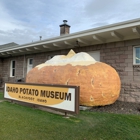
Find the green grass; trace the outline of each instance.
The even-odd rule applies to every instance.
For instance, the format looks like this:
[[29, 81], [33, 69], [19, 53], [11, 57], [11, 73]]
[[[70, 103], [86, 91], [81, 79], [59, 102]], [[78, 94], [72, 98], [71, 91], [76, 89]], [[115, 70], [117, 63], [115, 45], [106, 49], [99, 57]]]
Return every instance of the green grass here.
[[0, 92], [0, 100], [3, 100], [4, 99], [3, 95], [4, 96], [2, 92]]
[[81, 111], [80, 114], [75, 117], [71, 117], [68, 119], [64, 118], [60, 115], [53, 114], [43, 111], [23, 106], [17, 104], [13, 104], [8, 102], [1, 102], [0, 105], [0, 140], [140, 140], [140, 116], [138, 115], [125, 115], [115, 114], [101, 113], [85, 111]]

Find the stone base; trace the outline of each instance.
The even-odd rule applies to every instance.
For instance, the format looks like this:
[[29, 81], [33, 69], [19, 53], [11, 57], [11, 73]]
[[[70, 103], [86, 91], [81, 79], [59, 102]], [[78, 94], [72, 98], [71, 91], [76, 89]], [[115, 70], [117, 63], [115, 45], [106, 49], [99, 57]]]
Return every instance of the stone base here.
[[82, 111], [87, 110], [89, 110], [93, 107], [83, 106], [79, 106], [79, 110], [84, 110]]

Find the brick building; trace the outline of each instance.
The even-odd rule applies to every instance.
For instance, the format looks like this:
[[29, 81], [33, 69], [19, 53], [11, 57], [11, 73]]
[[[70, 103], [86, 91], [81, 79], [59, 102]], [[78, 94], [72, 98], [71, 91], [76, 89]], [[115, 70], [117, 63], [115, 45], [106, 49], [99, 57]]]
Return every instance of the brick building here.
[[71, 48], [76, 52], [88, 52], [92, 56], [98, 61], [104, 62], [114, 67], [120, 76], [122, 85], [119, 100], [131, 102], [140, 102], [140, 19], [136, 19], [134, 20], [128, 21], [110, 25], [92, 29], [70, 34], [69, 33], [70, 26], [68, 25], [66, 20], [64, 20], [64, 24], [60, 25], [60, 36], [27, 44], [19, 45], [14, 43], [10, 43], [5, 45], [0, 45], [0, 62], [1, 82], [2, 87], [4, 82], [15, 82], [20, 80], [24, 80], [28, 71], [37, 65], [43, 63], [55, 55], [66, 55]]

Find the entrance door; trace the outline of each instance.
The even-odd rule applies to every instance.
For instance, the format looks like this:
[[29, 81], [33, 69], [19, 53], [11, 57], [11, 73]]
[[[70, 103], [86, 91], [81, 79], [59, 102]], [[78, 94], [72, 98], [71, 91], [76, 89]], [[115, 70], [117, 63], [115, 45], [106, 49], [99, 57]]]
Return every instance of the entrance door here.
[[32, 58], [28, 58], [27, 63], [27, 74], [33, 67], [33, 59]]

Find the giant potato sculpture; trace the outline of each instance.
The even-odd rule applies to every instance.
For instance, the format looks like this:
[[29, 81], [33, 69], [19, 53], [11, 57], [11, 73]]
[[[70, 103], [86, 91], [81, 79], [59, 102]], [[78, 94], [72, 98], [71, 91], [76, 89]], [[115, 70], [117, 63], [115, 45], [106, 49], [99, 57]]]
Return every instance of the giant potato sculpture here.
[[86, 53], [81, 52], [76, 54], [71, 50], [68, 54], [69, 55], [61, 55], [53, 57], [51, 60], [46, 61], [46, 63], [39, 65], [34, 68], [28, 73], [26, 78], [26, 82], [31, 83], [53, 84], [70, 85], [75, 85], [80, 86], [80, 105], [91, 106], [102, 106], [114, 103], [117, 99], [119, 97], [120, 89], [120, 79], [115, 69], [108, 65], [104, 63], [100, 62], [96, 62], [91, 56]]

